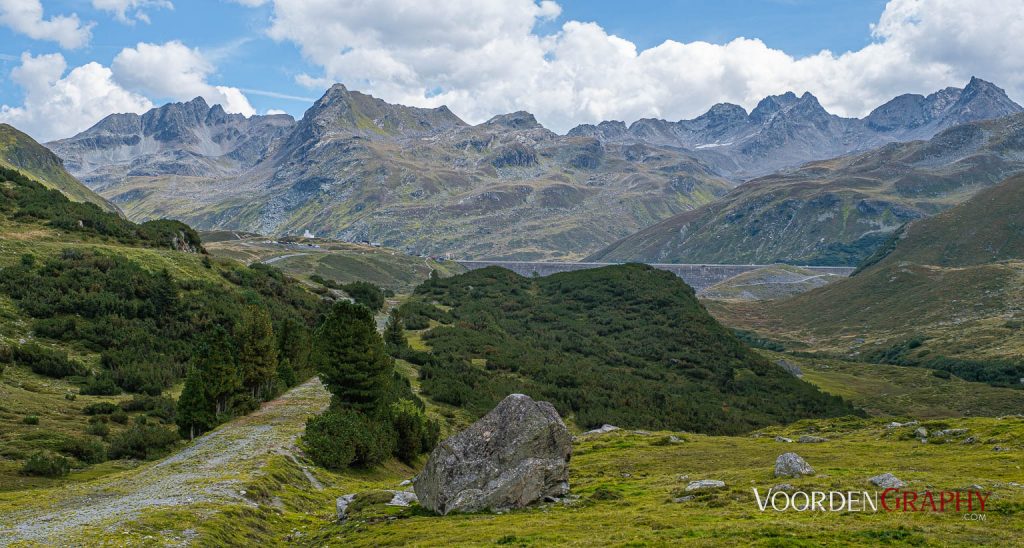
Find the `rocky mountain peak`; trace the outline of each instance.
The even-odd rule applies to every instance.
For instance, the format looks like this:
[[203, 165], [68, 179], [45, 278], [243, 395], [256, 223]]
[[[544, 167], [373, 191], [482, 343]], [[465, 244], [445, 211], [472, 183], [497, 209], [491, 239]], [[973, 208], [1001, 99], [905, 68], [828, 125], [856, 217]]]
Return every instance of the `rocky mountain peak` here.
[[790, 107], [799, 100], [797, 96], [791, 90], [781, 95], [774, 95], [768, 96], [761, 100], [755, 108], [750, 112], [750, 118], [758, 123], [767, 121], [777, 113]]
[[515, 130], [542, 129], [543, 127], [536, 119], [533, 114], [525, 111], [516, 111], [516, 112], [494, 116], [484, 124], [490, 126], [499, 126]]

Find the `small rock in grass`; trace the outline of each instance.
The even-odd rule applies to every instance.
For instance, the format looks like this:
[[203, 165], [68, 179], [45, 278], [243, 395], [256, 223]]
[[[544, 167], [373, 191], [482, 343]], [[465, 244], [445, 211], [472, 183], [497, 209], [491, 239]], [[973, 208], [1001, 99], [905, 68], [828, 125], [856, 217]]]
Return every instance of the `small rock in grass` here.
[[797, 441], [799, 443], [822, 443], [828, 441], [826, 438], [815, 436], [805, 435], [800, 437]]
[[620, 428], [609, 424], [605, 424], [599, 428], [587, 431], [582, 435], [590, 435], [603, 434], [618, 430]]
[[686, 492], [692, 491], [701, 490], [722, 488], [726, 486], [725, 482], [718, 480], [698, 480], [690, 482], [685, 489]]
[[885, 488], [899, 488], [903, 487], [907, 484], [895, 476], [891, 473], [886, 473], [869, 478], [869, 482], [878, 487]]
[[775, 492], [780, 491], [786, 491], [784, 492], [793, 491], [796, 489], [793, 485], [785, 483], [779, 484], [772, 487], [771, 491]]
[[776, 461], [774, 471], [775, 477], [798, 477], [814, 475], [815, 471], [804, 459], [797, 454], [792, 452], [788, 452], [779, 456]]
[[790, 438], [789, 438], [781, 436], [777, 436], [773, 439], [778, 442], [787, 443], [791, 443], [794, 441]]
[[336, 508], [338, 520], [343, 521], [347, 520], [348, 516], [348, 508], [355, 498], [357, 494], [349, 494], [338, 498], [336, 502]]
[[689, 496], [686, 496], [674, 498], [672, 500], [673, 503], [682, 503], [687, 502], [696, 498], [692, 495], [687, 495]]
[[928, 433], [927, 429], [923, 427], [920, 427], [916, 429], [914, 433], [917, 438], [922, 438], [920, 439], [926, 438], [928, 437]]
[[390, 491], [393, 495], [392, 499], [385, 505], [391, 506], [408, 507], [412, 503], [418, 501], [416, 494], [410, 491]]

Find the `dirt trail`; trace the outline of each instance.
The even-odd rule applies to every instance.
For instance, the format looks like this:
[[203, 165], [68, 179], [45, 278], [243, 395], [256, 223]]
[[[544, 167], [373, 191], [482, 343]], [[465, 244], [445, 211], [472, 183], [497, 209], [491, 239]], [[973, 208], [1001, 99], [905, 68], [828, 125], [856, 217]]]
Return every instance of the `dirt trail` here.
[[56, 545], [75, 544], [74, 537], [85, 529], [115, 530], [118, 525], [138, 518], [143, 510], [188, 505], [201, 502], [230, 501], [252, 504], [241, 494], [241, 484], [263, 465], [272, 454], [292, 455], [295, 439], [302, 433], [307, 416], [325, 409], [329, 396], [318, 379], [314, 378], [266, 404], [258, 411], [230, 422], [199, 438], [183, 450], [162, 460], [93, 481], [34, 493], [24, 509], [10, 515], [0, 516], [0, 547], [23, 542]]

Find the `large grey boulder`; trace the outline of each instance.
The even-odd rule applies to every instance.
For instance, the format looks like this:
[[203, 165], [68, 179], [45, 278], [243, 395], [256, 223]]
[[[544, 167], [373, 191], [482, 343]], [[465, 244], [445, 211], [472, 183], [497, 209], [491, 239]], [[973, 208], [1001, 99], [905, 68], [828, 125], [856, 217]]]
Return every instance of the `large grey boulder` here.
[[779, 456], [776, 461], [774, 471], [775, 477], [798, 477], [814, 475], [815, 471], [804, 459], [797, 454], [792, 452], [788, 452]]
[[568, 493], [568, 468], [572, 447], [570, 434], [553, 406], [546, 402], [538, 402], [523, 394], [512, 394], [499, 403], [493, 410], [462, 432], [445, 440], [432, 452], [424, 470], [415, 478], [414, 487], [420, 505], [441, 514], [519, 508], [547, 497], [557, 497]]

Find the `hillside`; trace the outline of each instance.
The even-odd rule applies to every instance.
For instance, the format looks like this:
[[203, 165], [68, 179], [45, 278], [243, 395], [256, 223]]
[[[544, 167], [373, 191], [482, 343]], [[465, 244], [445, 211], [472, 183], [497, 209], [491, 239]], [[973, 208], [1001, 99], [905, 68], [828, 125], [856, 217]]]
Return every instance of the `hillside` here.
[[703, 299], [768, 300], [785, 298], [843, 279], [840, 275], [818, 273], [807, 269], [788, 265], [772, 265], [732, 277], [699, 291], [698, 295]]
[[668, 219], [620, 241], [591, 256], [587, 260], [701, 263], [787, 263], [854, 266], [874, 252], [897, 228], [910, 221], [935, 214], [1008, 177], [1024, 170], [1024, 113], [999, 119], [953, 126], [927, 141], [892, 144], [866, 153], [807, 164], [796, 170], [756, 179], [736, 188], [719, 201]]
[[315, 238], [287, 238], [272, 240], [259, 235], [203, 232], [204, 247], [214, 256], [234, 259], [249, 264], [256, 262], [270, 264], [297, 279], [307, 279], [312, 276], [319, 276], [342, 284], [357, 281], [369, 282], [386, 289], [404, 293], [409, 292], [436, 271], [443, 277], [464, 272], [464, 268], [454, 261], [441, 261], [426, 257], [408, 255], [396, 250], [368, 245]]
[[72, 201], [92, 203], [109, 212], [118, 212], [117, 208], [81, 183], [65, 170], [62, 160], [47, 148], [38, 143], [26, 134], [7, 124], [0, 124], [0, 167], [19, 170], [48, 188], [57, 189]]
[[791, 298], [757, 307], [719, 303], [712, 307], [721, 321], [779, 339], [797, 341], [812, 348], [872, 360], [945, 369], [967, 379], [1019, 387], [1024, 374], [1019, 358], [1024, 354], [1024, 336], [1020, 328], [1024, 306], [1024, 252], [1020, 232], [1020, 211], [1024, 203], [1024, 176], [1015, 176], [936, 216], [913, 223], [880, 254], [854, 276]]
[[[560, 412], [585, 429], [607, 423], [640, 428], [669, 428], [716, 433], [733, 433], [808, 417], [850, 414], [854, 409], [841, 400], [824, 395], [756, 355], [707, 314], [689, 287], [673, 274], [640, 265], [622, 265], [528, 279], [495, 266], [448, 278], [431, 280], [417, 288], [414, 300], [399, 309], [408, 326], [422, 325], [430, 318], [449, 325], [436, 326], [422, 336], [432, 354], [407, 358], [422, 365], [423, 392], [435, 400], [462, 406], [481, 414], [510, 392], [522, 392], [553, 403]], [[443, 311], [428, 303], [436, 301], [447, 308]]]
[[[2, 380], [0, 490], [57, 483], [73, 469], [77, 478], [94, 478], [134, 466], [125, 460], [158, 457], [179, 445], [175, 400], [186, 377], [197, 371], [210, 375], [206, 385], [219, 400], [217, 411], [202, 419], [206, 428], [247, 412], [311, 373], [301, 342], [318, 319], [324, 301], [273, 269], [260, 264], [250, 268], [232, 261], [211, 260], [194, 230], [176, 221], [151, 221], [138, 225], [88, 203], [73, 202], [16, 171], [0, 168], [0, 331], [0, 376]], [[262, 341], [286, 362], [283, 367], [261, 373], [260, 388], [235, 376], [224, 353], [220, 354], [218, 372], [207, 371], [201, 360], [214, 350], [230, 353], [246, 340], [241, 327], [262, 322], [266, 336]]]

